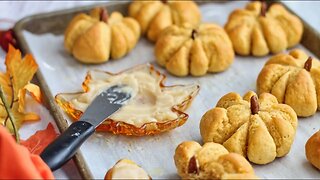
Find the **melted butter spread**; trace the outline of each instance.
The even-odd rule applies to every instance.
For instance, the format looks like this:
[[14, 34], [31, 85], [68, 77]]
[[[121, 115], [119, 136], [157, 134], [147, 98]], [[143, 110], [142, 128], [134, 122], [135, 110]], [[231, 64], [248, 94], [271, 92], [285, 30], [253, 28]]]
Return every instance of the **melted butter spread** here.
[[137, 165], [133, 163], [129, 163], [124, 161], [121, 161], [115, 165], [112, 170], [112, 179], [150, 179], [148, 175], [142, 168]]
[[86, 92], [71, 100], [71, 102], [74, 108], [84, 112], [93, 99], [102, 91], [114, 85], [128, 85], [132, 96], [125, 106], [124, 106], [109, 118], [115, 121], [120, 121], [140, 127], [145, 123], [156, 122], [162, 122], [178, 118], [176, 113], [172, 112], [172, 107], [181, 103], [188, 98], [188, 96], [196, 89], [192, 88], [187, 88], [184, 86], [178, 86], [161, 88], [159, 84], [161, 79], [147, 71], [140, 70], [140, 71], [125, 72], [117, 75], [108, 75], [104, 78], [92, 78], [88, 85], [90, 91]]

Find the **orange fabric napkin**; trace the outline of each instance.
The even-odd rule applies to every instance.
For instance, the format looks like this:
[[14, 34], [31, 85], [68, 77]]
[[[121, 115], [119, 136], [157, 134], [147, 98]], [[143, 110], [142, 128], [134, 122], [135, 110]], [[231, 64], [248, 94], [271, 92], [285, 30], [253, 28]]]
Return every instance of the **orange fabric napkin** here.
[[31, 154], [28, 149], [21, 145], [17, 144], [10, 134], [5, 128], [0, 125], [0, 179], [55, 179], [50, 169], [42, 160], [38, 155]]

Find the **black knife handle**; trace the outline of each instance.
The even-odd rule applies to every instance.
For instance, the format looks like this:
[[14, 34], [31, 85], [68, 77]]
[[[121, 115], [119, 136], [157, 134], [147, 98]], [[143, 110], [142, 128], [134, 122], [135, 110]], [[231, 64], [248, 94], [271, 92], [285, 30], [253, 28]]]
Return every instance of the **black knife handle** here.
[[68, 129], [64, 132], [48, 146], [44, 149], [44, 151], [40, 155], [43, 160], [50, 168], [53, 171], [59, 168], [64, 164], [70, 159], [73, 157], [77, 150], [88, 137], [94, 133], [95, 129], [93, 125], [87, 122], [83, 121], [78, 121], [71, 124]]

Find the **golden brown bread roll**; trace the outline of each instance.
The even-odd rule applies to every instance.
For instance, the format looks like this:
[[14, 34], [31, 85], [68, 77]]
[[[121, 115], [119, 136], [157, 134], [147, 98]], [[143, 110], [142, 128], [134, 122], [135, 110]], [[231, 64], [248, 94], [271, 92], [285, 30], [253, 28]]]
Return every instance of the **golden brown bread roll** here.
[[225, 32], [224, 29], [217, 25], [212, 23], [210, 24], [201, 24], [196, 28], [194, 28], [188, 24], [180, 26], [173, 25], [166, 28], [161, 34], [156, 43], [155, 50], [155, 54], [158, 64], [165, 67], [172, 74], [178, 76], [186, 76], [190, 74], [194, 76], [202, 76], [209, 72], [220, 72], [225, 70], [233, 63], [234, 57], [234, 53], [231, 42], [228, 36]]
[[188, 23], [194, 26], [199, 25], [201, 18], [201, 14], [197, 4], [192, 1], [160, 1], [156, 0], [150, 1], [140, 1], [136, 0], [130, 4], [129, 9], [129, 16], [134, 17], [139, 23], [141, 27], [142, 33], [147, 35], [148, 39], [154, 42], [158, 39], [158, 37], [162, 30], [169, 26], [174, 24], [177, 25], [181, 25], [185, 23]]
[[225, 26], [225, 28], [233, 44], [234, 49], [237, 54], [242, 55], [264, 56], [270, 53], [278, 53], [286, 49], [294, 46], [300, 42], [303, 32], [303, 25], [299, 18], [289, 12], [280, 4], [274, 3], [269, 7], [266, 6], [265, 2], [254, 1], [248, 3], [245, 9], [236, 9], [231, 13]]
[[312, 135], [308, 140], [305, 146], [305, 150], [307, 159], [311, 164], [319, 170], [320, 170], [320, 129], [319, 131]]
[[113, 59], [118, 59], [124, 56], [134, 48], [140, 36], [140, 27], [138, 23], [134, 18], [124, 17], [118, 12], [113, 12], [109, 17], [105, 9], [99, 8], [95, 8], [87, 15], [83, 13], [79, 14], [72, 19], [67, 28], [64, 35], [64, 45], [66, 50], [70, 53], [78, 60], [84, 63], [100, 63], [108, 61], [110, 57]]
[[273, 94], [277, 98], [278, 102], [288, 104], [294, 109], [298, 116], [305, 117], [313, 115], [320, 107], [320, 64], [319, 60], [309, 57], [306, 53], [298, 49], [290, 51], [288, 55], [283, 53], [274, 56], [269, 59], [261, 71], [257, 79], [257, 89], [258, 93], [265, 93], [265, 92]]
[[222, 144], [227, 149], [231, 152], [240, 154], [247, 158], [252, 162], [258, 164], [266, 164], [272, 162], [275, 158], [284, 156], [289, 152], [296, 133], [297, 123], [297, 116], [293, 109], [289, 106], [284, 104], [279, 104], [276, 99], [272, 94], [266, 93], [261, 94], [258, 99], [256, 94], [250, 90], [243, 98], [238, 93], [228, 93], [219, 100], [216, 107], [206, 112], [203, 116], [200, 123], [200, 130], [202, 138], [204, 142], [214, 142]]
[[253, 168], [247, 160], [243, 157], [235, 153], [229, 153], [222, 145], [212, 142], [206, 143], [202, 146], [198, 143], [194, 141], [186, 141], [177, 146], [175, 152], [174, 159], [177, 169], [179, 176], [183, 179], [256, 179]]
[[106, 180], [115, 179], [151, 179], [149, 175], [146, 173], [144, 169], [143, 169], [134, 162], [130, 160], [126, 159], [120, 159], [111, 169], [110, 168], [106, 174], [104, 179]]

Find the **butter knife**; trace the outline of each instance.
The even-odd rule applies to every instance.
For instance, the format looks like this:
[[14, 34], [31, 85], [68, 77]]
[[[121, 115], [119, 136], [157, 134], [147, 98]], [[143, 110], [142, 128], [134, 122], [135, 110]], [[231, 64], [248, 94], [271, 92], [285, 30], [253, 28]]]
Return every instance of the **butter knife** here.
[[131, 97], [131, 93], [128, 91], [129, 87], [121, 85], [115, 85], [105, 90], [98, 95], [92, 102], [85, 111], [81, 117], [80, 120], [73, 123], [56, 139], [52, 143], [48, 145], [40, 155], [43, 160], [50, 168], [53, 171], [59, 168], [69, 160], [73, 157], [77, 150], [87, 138], [88, 138], [95, 132], [95, 128], [99, 125], [106, 119], [121, 108]]

